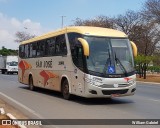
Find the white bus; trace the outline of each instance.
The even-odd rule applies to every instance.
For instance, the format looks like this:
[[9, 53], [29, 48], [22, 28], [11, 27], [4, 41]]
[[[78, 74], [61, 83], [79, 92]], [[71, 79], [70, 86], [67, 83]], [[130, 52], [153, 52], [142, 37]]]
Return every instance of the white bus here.
[[136, 77], [134, 67], [134, 57], [137, 53], [137, 48], [134, 43], [129, 41], [128, 37], [122, 32], [116, 30], [96, 27], [75, 26], [73, 27], [69, 27], [53, 32], [48, 33], [38, 37], [33, 38], [29, 40], [22, 42], [19, 47], [19, 61], [18, 76], [19, 82], [29, 85], [30, 90], [34, 90], [35, 87], [38, 87], [57, 91], [62, 92], [64, 99], [69, 99], [71, 95], [76, 95], [89, 98], [98, 97], [116, 97], [134, 95], [136, 88]]

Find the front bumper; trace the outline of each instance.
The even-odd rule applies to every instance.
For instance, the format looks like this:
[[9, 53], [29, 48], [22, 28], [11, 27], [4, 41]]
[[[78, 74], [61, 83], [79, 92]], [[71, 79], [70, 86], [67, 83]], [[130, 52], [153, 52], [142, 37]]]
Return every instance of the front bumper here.
[[88, 85], [86, 86], [85, 93], [85, 97], [91, 98], [91, 97], [95, 98], [93, 97], [99, 97], [101, 98], [106, 97], [110, 98], [111, 97], [118, 97], [127, 96], [134, 95], [136, 90], [136, 82], [134, 83], [133, 84], [126, 87], [109, 88], [104, 88], [92, 85], [88, 83], [87, 83]]

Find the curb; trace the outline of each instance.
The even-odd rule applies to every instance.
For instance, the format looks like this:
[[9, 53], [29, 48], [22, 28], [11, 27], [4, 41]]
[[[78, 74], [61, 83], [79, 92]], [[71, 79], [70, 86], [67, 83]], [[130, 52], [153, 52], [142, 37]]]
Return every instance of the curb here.
[[144, 83], [152, 84], [156, 84], [160, 85], [160, 83], [152, 82], [147, 82], [141, 81], [137, 81], [135, 82]]
[[[17, 120], [16, 119], [11, 113], [6, 113], [6, 116], [13, 120]], [[3, 108], [0, 108], [0, 113], [1, 115], [5, 115], [5, 112]], [[27, 128], [27, 127], [23, 125], [18, 124], [16, 125], [20, 128]]]

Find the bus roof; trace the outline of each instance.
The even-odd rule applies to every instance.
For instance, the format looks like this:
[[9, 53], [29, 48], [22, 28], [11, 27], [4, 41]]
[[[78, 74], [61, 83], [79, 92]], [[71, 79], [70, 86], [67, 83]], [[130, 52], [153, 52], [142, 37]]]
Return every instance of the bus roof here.
[[124, 33], [120, 31], [112, 29], [97, 27], [81, 26], [70, 26], [72, 27], [67, 27], [56, 31], [47, 33], [43, 35], [35, 37], [31, 39], [21, 42], [21, 44], [25, 44], [38, 41], [39, 40], [41, 40], [56, 36], [66, 33], [75, 32], [75, 33], [79, 33], [85, 35], [94, 36], [98, 36], [113, 37], [126, 37], [128, 36]]

